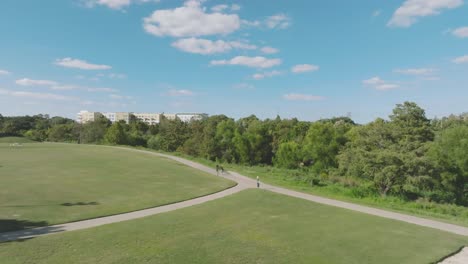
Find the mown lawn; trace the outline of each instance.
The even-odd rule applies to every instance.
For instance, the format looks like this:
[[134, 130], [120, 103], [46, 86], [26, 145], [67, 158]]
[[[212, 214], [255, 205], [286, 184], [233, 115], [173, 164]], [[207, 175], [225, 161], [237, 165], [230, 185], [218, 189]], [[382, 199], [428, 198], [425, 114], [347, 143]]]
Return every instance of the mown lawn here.
[[408, 263], [413, 264], [434, 262], [456, 250], [467, 243], [467, 238], [436, 230], [323, 205], [260, 190], [249, 190], [207, 203], [159, 215], [84, 230], [46, 236], [20, 242], [0, 243], [0, 260], [4, 263], [186, 263], [345, 263], [380, 263]]
[[0, 232], [73, 221], [126, 212], [185, 200], [219, 191], [235, 185], [235, 183], [191, 168], [168, 159], [157, 157], [153, 155], [99, 146], [41, 143], [30, 144], [26, 143], [19, 147], [11, 147], [7, 144], [0, 144]]
[[[234, 171], [254, 179], [259, 176], [261, 181], [270, 184], [302, 192], [340, 200], [388, 210], [417, 216], [468, 227], [468, 207], [461, 206], [450, 204], [439, 204], [434, 202], [420, 201], [406, 201], [400, 198], [391, 196], [384, 197], [376, 196], [362, 197], [356, 196], [352, 188], [346, 187], [339, 184], [331, 184], [323, 186], [312, 185], [300, 178], [308, 175], [298, 171], [272, 167], [273, 166], [249, 166], [233, 164], [222, 164], [226, 170]], [[192, 157], [179, 153], [168, 153], [170, 154], [180, 156], [203, 164], [212, 167], [216, 166], [216, 162], [210, 161], [205, 159]]]

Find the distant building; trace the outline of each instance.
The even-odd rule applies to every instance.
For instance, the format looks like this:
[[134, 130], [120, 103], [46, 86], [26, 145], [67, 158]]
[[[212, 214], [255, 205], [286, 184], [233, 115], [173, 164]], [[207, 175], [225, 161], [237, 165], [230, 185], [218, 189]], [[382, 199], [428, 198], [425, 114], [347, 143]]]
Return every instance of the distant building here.
[[166, 119], [171, 120], [175, 120], [176, 118], [176, 114], [168, 114], [164, 113], [162, 114]]
[[180, 113], [176, 114], [176, 117], [180, 119], [180, 120], [184, 122], [188, 122], [200, 120], [204, 119], [208, 117], [208, 114], [200, 113]]
[[99, 116], [103, 116], [100, 114], [102, 113], [96, 112], [80, 111], [77, 116], [77, 122], [81, 123], [85, 123], [95, 121]]
[[117, 122], [123, 121], [128, 124], [130, 120], [130, 113], [124, 112], [106, 112], [101, 114], [104, 116], [112, 122], [112, 123]]
[[189, 122], [197, 120], [201, 120], [208, 117], [208, 114], [200, 113], [186, 113], [170, 114], [162, 113], [164, 114], [156, 113], [142, 113], [120, 112], [102, 112], [104, 113], [96, 112], [80, 111], [77, 116], [77, 122], [81, 123], [85, 123], [95, 121], [99, 116], [103, 116], [110, 120], [112, 123], [122, 121], [126, 122], [128, 124], [130, 121], [131, 115], [135, 116], [135, 118], [149, 125], [159, 124], [163, 115], [167, 120], [175, 120], [177, 118], [184, 122]]
[[151, 125], [158, 124], [160, 121], [161, 114], [157, 113], [130, 113], [132, 114], [139, 120], [146, 123], [146, 124]]

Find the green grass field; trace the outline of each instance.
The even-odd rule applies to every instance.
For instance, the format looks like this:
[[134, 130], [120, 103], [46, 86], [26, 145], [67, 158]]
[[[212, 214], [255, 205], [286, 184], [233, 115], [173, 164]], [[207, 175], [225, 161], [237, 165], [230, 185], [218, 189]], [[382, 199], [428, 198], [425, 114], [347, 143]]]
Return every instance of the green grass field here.
[[152, 155], [133, 152], [132, 151], [98, 146], [40, 143], [32, 144], [25, 143], [22, 147], [11, 147], [7, 144], [0, 144], [0, 232], [19, 229], [67, 222], [132, 211], [185, 200], [219, 191], [235, 185], [233, 182], [207, 174], [170, 160]]
[[[376, 196], [368, 197], [356, 197], [352, 189], [339, 185], [317, 186], [311, 186], [310, 183], [295, 179], [297, 171], [267, 166], [248, 166], [233, 164], [223, 164], [224, 168], [228, 170], [234, 171], [254, 179], [259, 176], [262, 182], [302, 192], [340, 200], [393, 211], [445, 222], [468, 227], [468, 207], [459, 206], [451, 204], [439, 204], [431, 202], [419, 201], [405, 201], [401, 198], [389, 196], [385, 197]], [[179, 156], [213, 167], [217, 164], [215, 162], [200, 158], [196, 158], [179, 153], [168, 153]]]
[[35, 141], [33, 141], [27, 138], [23, 137], [0, 137], [0, 143], [35, 143]]
[[377, 263], [381, 264], [390, 263], [432, 263], [453, 252], [468, 242], [466, 238], [448, 233], [405, 223], [318, 204], [261, 190], [248, 190], [234, 195], [200, 205], [163, 214], [84, 230], [46, 236], [20, 242], [0, 243], [0, 260], [5, 263], [187, 263], [330, 263]]

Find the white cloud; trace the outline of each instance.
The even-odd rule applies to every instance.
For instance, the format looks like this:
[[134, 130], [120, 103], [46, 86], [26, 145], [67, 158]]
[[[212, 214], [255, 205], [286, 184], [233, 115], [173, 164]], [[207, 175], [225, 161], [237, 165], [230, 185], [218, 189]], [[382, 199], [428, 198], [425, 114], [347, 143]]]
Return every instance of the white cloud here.
[[89, 92], [114, 92], [118, 91], [114, 89], [113, 88], [101, 87], [96, 88], [94, 87], [80, 87], [80, 88]]
[[125, 79], [127, 76], [124, 74], [111, 73], [107, 75], [108, 78], [113, 79]]
[[250, 67], [255, 68], [268, 68], [276, 66], [281, 64], [282, 63], [281, 59], [269, 59], [264, 57], [258, 56], [256, 57], [238, 56], [228, 60], [215, 60], [211, 61], [211, 65], [237, 65]]
[[325, 99], [323, 96], [319, 96], [306, 94], [290, 93], [291, 94], [287, 94], [283, 95], [283, 98], [290, 101], [316, 101]]
[[49, 80], [36, 80], [25, 78], [21, 79], [17, 79], [15, 83], [18, 85], [23, 86], [37, 86], [42, 87], [40, 86], [46, 87], [52, 90], [82, 90], [90, 92], [116, 92], [116, 90], [111, 88], [103, 88], [97, 87], [99, 88], [74, 85], [66, 84], [62, 84], [58, 82]]
[[16, 84], [22, 86], [53, 86], [58, 85], [58, 83], [54, 81], [46, 80], [36, 80], [25, 78], [21, 79], [19, 79], [15, 81]]
[[414, 68], [410, 69], [398, 69], [394, 70], [394, 72], [402, 74], [411, 75], [430, 75], [436, 72], [438, 70], [431, 68]]
[[174, 9], [156, 10], [151, 16], [144, 18], [144, 22], [143, 26], [146, 32], [158, 36], [188, 37], [201, 36], [224, 34], [228, 34], [237, 30], [240, 28], [240, 20], [237, 14], [210, 13], [206, 13], [206, 9], [201, 6], [202, 0], [187, 0], [183, 6]]
[[383, 91], [396, 89], [400, 87], [399, 85], [395, 84], [383, 84], [375, 86], [375, 89], [378, 90]]
[[232, 10], [230, 11], [239, 11], [241, 8], [241, 6], [237, 4], [232, 4], [230, 9]]
[[1, 70], [0, 68], [0, 75], [9, 75], [12, 73], [10, 72], [5, 70]]
[[50, 100], [57, 100], [66, 101], [77, 100], [77, 98], [56, 94], [46, 93], [42, 93], [23, 91], [15, 91], [3, 89], [0, 89], [0, 95], [5, 95], [17, 97], [25, 97], [37, 99]]
[[279, 52], [279, 50], [275, 48], [267, 46], [266, 46], [262, 48], [261, 47], [261, 52], [262, 52], [266, 54], [274, 54]]
[[233, 49], [245, 49], [252, 50], [257, 48], [257, 46], [246, 43], [235, 41], [228, 42], [221, 40], [213, 41], [205, 39], [191, 38], [186, 38], [184, 39], [180, 39], [172, 43], [172, 46], [186, 52], [206, 55], [208, 54], [223, 53], [229, 51]]
[[363, 81], [363, 84], [371, 87], [377, 90], [383, 91], [395, 89], [399, 88], [400, 86], [396, 84], [388, 83], [388, 82], [383, 80], [379, 77], [374, 77]]
[[64, 58], [60, 59], [56, 59], [55, 64], [63, 67], [72, 68], [76, 68], [84, 70], [107, 70], [112, 68], [111, 66], [107, 65], [94, 64], [86, 62], [87, 61], [77, 59], [69, 58]]
[[294, 73], [301, 73], [315, 71], [319, 70], [319, 66], [315, 65], [307, 64], [299, 64], [301, 65], [296, 65], [290, 70]]
[[192, 96], [195, 94], [192, 91], [188, 90], [183, 90], [185, 89], [180, 90], [174, 89], [172, 89], [167, 92], [167, 95], [172, 96]]
[[214, 12], [221, 12], [229, 8], [229, 6], [225, 4], [222, 4], [214, 6], [210, 9]]
[[241, 6], [236, 4], [232, 4], [231, 6], [225, 4], [222, 4], [214, 6], [210, 9], [214, 12], [221, 12], [225, 10], [235, 11], [239, 11], [241, 8]]
[[85, 0], [84, 4], [88, 7], [93, 7], [97, 5], [106, 6], [109, 8], [117, 10], [123, 9], [122, 8], [130, 6], [133, 3], [145, 3], [154, 2], [159, 4], [160, 0]]
[[421, 17], [436, 15], [440, 14], [442, 10], [447, 9], [453, 9], [459, 7], [463, 4], [463, 0], [406, 0], [395, 12], [390, 20], [387, 25], [393, 27], [409, 27], [416, 22]]
[[460, 38], [468, 38], [468, 27], [461, 27], [459, 28], [458, 28], [452, 31], [452, 34]]
[[462, 56], [454, 59], [453, 62], [457, 64], [468, 63], [468, 55], [464, 55], [466, 56]]
[[363, 81], [364, 84], [369, 85], [377, 85], [382, 84], [385, 82], [379, 77], [373, 77], [373, 78], [366, 80]]
[[259, 73], [254, 74], [252, 77], [253, 79], [260, 80], [269, 77], [277, 76], [282, 74], [282, 72], [274, 70], [274, 71]]
[[381, 15], [381, 10], [376, 10], [372, 13], [372, 17], [377, 17]]
[[277, 28], [282, 29], [284, 29], [290, 26], [290, 18], [284, 14], [275, 14], [277, 15], [270, 16], [265, 20], [265, 24], [268, 28], [273, 29]]

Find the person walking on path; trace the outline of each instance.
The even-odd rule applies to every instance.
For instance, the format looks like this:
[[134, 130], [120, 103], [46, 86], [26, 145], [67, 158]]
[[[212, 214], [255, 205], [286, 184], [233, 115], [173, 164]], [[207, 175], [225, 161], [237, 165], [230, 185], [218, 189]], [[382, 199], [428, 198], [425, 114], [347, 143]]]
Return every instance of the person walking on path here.
[[256, 179], [257, 181], [257, 188], [260, 188], [260, 184], [259, 177], [258, 175]]
[[219, 175], [219, 166], [217, 163], [216, 167], [216, 171], [218, 177]]

